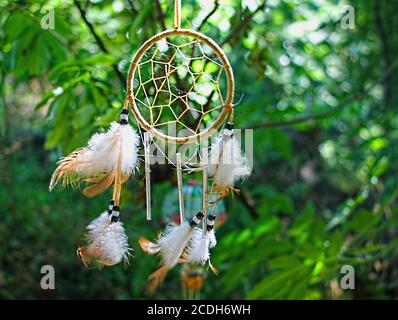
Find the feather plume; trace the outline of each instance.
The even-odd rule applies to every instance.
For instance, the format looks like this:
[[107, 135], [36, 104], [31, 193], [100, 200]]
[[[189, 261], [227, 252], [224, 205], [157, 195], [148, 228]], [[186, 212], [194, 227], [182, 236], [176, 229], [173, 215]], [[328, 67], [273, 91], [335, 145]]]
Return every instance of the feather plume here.
[[105, 133], [96, 133], [90, 139], [86, 147], [77, 149], [67, 156], [61, 159], [57, 168], [53, 173], [49, 187], [50, 191], [58, 184], [76, 186], [84, 182], [90, 182], [95, 184], [85, 189], [83, 193], [88, 196], [94, 196], [110, 187], [115, 179], [115, 173], [120, 150], [122, 153], [121, 167], [123, 179], [125, 182], [135, 169], [137, 164], [137, 156], [139, 141], [139, 137], [136, 131], [128, 124], [120, 124], [116, 122], [112, 122], [109, 130]]
[[214, 248], [217, 244], [217, 242], [215, 234], [214, 228], [212, 229], [211, 230], [207, 232], [207, 234], [209, 241], [209, 248]]
[[138, 241], [143, 251], [151, 255], [154, 255], [158, 253], [160, 249], [160, 248], [159, 244], [155, 243], [154, 243], [143, 237], [140, 237]]
[[101, 266], [111, 266], [117, 264], [123, 260], [127, 263], [131, 248], [129, 250], [127, 239], [123, 225], [121, 221], [113, 222], [111, 221], [111, 217], [107, 212], [103, 212], [99, 217], [94, 220], [88, 225], [86, 234], [87, 246], [78, 249], [78, 253], [85, 265], [95, 261], [99, 262]]
[[203, 265], [210, 259], [209, 244], [210, 243], [209, 239], [208, 234], [203, 235], [202, 229], [198, 228], [195, 228], [188, 247], [187, 252], [188, 252], [186, 262], [191, 263], [195, 263]]
[[150, 294], [153, 294], [155, 292], [159, 285], [163, 283], [169, 271], [169, 269], [165, 266], [161, 266], [154, 272], [149, 276], [149, 281], [148, 290]]
[[93, 182], [94, 184], [87, 187], [83, 190], [83, 194], [88, 197], [93, 197], [106, 190], [111, 186], [115, 178], [116, 170], [112, 170], [107, 174], [103, 177], [100, 178], [86, 179], [87, 182]]
[[216, 240], [211, 238], [214, 237], [214, 232], [207, 232], [204, 236], [202, 229], [196, 228], [187, 247], [186, 251], [184, 255], [184, 262], [191, 264], [197, 264], [203, 266], [207, 261], [210, 268], [214, 274], [218, 275], [218, 270], [211, 264], [210, 257], [210, 253], [209, 249], [215, 246], [215, 242], [211, 243], [211, 242]]
[[179, 225], [171, 224], [167, 226], [164, 233], [158, 241], [158, 244], [160, 248], [159, 251], [162, 256], [162, 264], [169, 269], [173, 268], [177, 263], [189, 241], [193, 231], [193, 229], [190, 224], [186, 221], [185, 221]]
[[189, 241], [193, 231], [193, 229], [188, 222], [184, 221], [183, 223], [178, 225], [174, 224], [169, 224], [159, 238], [155, 243], [150, 241], [143, 237], [140, 236], [139, 243], [143, 251], [151, 255], [160, 254], [162, 258], [162, 265], [167, 267], [169, 269], [173, 268], [177, 264], [187, 245]]
[[209, 176], [213, 177], [215, 185], [217, 188], [217, 193], [223, 193], [224, 190], [229, 190], [233, 189], [235, 182], [249, 175], [250, 174], [250, 170], [247, 159], [241, 150], [239, 141], [234, 137], [232, 127], [224, 129], [222, 133], [218, 136], [212, 145], [209, 157], [208, 172]]
[[185, 221], [178, 225], [174, 224], [169, 224], [155, 243], [152, 242], [143, 237], [139, 238], [139, 243], [142, 249], [147, 253], [153, 255], [158, 253], [162, 256], [161, 265], [150, 277], [149, 291], [154, 292], [158, 286], [158, 285], [162, 283], [167, 275], [168, 271], [173, 268], [176, 264], [185, 262], [185, 259], [182, 257], [191, 238], [196, 226], [200, 223], [204, 216], [201, 211], [194, 216], [190, 222]]

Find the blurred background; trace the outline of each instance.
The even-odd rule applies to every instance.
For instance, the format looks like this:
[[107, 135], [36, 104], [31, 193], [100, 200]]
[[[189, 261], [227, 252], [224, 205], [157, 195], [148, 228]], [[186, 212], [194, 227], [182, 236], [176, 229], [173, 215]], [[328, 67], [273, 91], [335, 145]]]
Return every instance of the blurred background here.
[[[119, 265], [101, 270], [85, 269], [75, 252], [81, 242], [85, 225], [106, 208], [111, 190], [93, 199], [85, 198], [78, 190], [58, 189], [49, 194], [48, 184], [59, 157], [85, 144], [92, 133], [107, 126], [117, 117], [125, 97], [125, 81], [131, 57], [145, 40], [173, 24], [173, 0], [2, 1], [0, 5], [0, 298], [7, 299], [145, 299], [178, 299], [192, 296], [210, 299], [392, 299], [398, 298], [398, 242], [397, 238], [398, 186], [398, 75], [398, 2], [389, 0], [306, 0], [218, 0], [182, 0], [183, 27], [199, 30], [212, 38], [223, 47], [234, 69], [237, 100], [242, 100], [236, 108], [236, 127], [254, 129], [254, 167], [252, 176], [239, 186], [241, 194], [225, 200], [221, 211], [223, 218], [217, 232], [219, 242], [212, 255], [212, 262], [220, 270], [218, 277], [204, 269], [190, 275], [179, 267], [171, 271], [163, 285], [152, 294], [147, 289], [147, 278], [156, 268], [159, 259], [144, 255], [136, 241], [141, 234], [152, 239], [172, 214], [166, 198], [175, 195], [175, 171], [166, 165], [153, 167], [153, 222], [145, 222], [145, 187], [142, 170], [123, 188], [123, 218], [131, 246], [135, 249], [130, 267]], [[55, 270], [55, 290], [42, 290], [40, 285], [42, 265], [52, 265]], [[346, 264], [355, 268], [355, 290], [342, 290], [340, 270]], [[187, 188], [195, 188], [195, 181], [187, 184]], [[54, 15], [54, 29], [51, 24], [51, 11]]]

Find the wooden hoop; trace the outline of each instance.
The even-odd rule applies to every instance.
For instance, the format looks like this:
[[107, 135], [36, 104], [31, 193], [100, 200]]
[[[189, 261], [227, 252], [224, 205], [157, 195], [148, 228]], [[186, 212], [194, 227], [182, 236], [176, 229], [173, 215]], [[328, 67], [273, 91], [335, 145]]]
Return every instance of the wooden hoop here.
[[[145, 42], [136, 53], [130, 65], [127, 82], [127, 97], [131, 109], [135, 117], [142, 128], [159, 138], [173, 143], [180, 144], [198, 142], [212, 133], [220, 127], [229, 113], [233, 114], [234, 82], [233, 70], [225, 54], [215, 41], [199, 32], [187, 29], [170, 29], [157, 34]], [[226, 74], [227, 82], [227, 93], [224, 105], [221, 113], [212, 125], [204, 130], [196, 134], [184, 137], [169, 136], [158, 130], [146, 121], [143, 117], [135, 102], [135, 99], [133, 89], [133, 82], [136, 70], [142, 57], [154, 44], [163, 39], [172, 36], [186, 36], [194, 38], [203, 42], [212, 48], [222, 63], [224, 69]]]

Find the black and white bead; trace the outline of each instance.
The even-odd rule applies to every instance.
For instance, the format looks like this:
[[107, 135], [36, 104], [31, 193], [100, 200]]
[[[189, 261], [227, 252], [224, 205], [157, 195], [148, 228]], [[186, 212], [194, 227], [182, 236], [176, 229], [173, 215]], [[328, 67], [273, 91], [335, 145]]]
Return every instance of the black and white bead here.
[[204, 218], [204, 214], [202, 212], [198, 212], [192, 219], [190, 222], [190, 226], [192, 227], [196, 227], [202, 220]]
[[207, 217], [206, 223], [207, 229], [207, 231], [211, 231], [214, 227], [215, 221], [216, 216], [211, 214], [210, 213]]
[[224, 129], [223, 133], [226, 137], [227, 136], [231, 137], [233, 134], [234, 124], [231, 122], [227, 122]]
[[119, 219], [120, 211], [120, 207], [115, 205], [114, 205], [112, 209], [110, 214], [111, 218], [111, 222], [117, 222]]
[[108, 214], [111, 215], [112, 213], [113, 208], [114, 206], [114, 202], [115, 204], [114, 200], [111, 200], [109, 203], [108, 210]]
[[122, 109], [120, 116], [120, 124], [123, 125], [129, 124], [128, 123], [128, 113], [129, 113], [128, 109]]

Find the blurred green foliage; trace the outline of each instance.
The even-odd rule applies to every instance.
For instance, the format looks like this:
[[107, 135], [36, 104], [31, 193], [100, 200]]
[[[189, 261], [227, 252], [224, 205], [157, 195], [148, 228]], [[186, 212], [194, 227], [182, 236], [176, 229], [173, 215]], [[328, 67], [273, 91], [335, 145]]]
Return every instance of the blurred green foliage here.
[[[202, 298], [297, 299], [363, 298], [390, 299], [398, 297], [397, 199], [398, 195], [398, 95], [397, 91], [398, 21], [396, 1], [281, 0], [205, 1], [183, 0], [183, 27], [198, 29], [222, 44], [232, 64], [236, 80], [236, 96], [244, 98], [236, 109], [236, 122], [239, 127], [254, 128], [254, 173], [241, 187], [243, 194], [227, 201], [228, 221], [218, 232], [219, 243], [214, 252], [212, 261], [220, 271], [219, 277], [209, 274], [202, 294]], [[124, 220], [131, 244], [136, 250], [130, 267], [118, 266], [101, 270], [85, 269], [74, 253], [80, 242], [85, 225], [102, 210], [109, 197], [108, 193], [91, 200], [72, 190], [59, 190], [48, 194], [48, 182], [58, 158], [77, 147], [84, 145], [91, 134], [116, 118], [125, 95], [125, 79], [131, 57], [143, 41], [167, 26], [173, 26], [173, 1], [121, 1], [50, 1], [0, 1], [0, 147], [0, 298], [146, 298], [146, 280], [158, 261], [143, 254], [135, 241], [141, 234], [151, 238], [162, 228], [160, 217], [163, 196], [173, 185], [171, 168], [157, 168], [153, 189], [155, 219], [151, 224], [144, 221], [144, 186], [142, 172], [123, 190]], [[181, 298], [178, 267], [153, 297], [160, 299]], [[56, 272], [56, 291], [40, 290], [40, 267], [45, 264], [54, 265]], [[356, 272], [356, 290], [339, 290], [340, 269], [345, 264], [354, 265]], [[343, 29], [340, 23], [345, 3], [355, 8], [355, 29]], [[42, 8], [54, 8], [55, 30], [44, 30], [39, 22], [46, 13]], [[317, 120], [317, 114], [336, 110]], [[304, 121], [292, 121], [298, 117], [305, 117]], [[381, 76], [382, 80], [367, 90]]]

